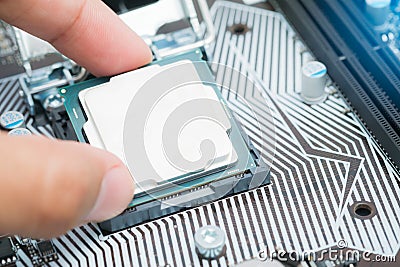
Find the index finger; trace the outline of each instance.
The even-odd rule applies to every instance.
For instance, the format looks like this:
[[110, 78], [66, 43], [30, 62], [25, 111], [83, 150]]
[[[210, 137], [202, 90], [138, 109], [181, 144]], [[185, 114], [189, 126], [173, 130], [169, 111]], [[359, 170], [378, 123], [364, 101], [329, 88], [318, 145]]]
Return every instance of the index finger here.
[[0, 0], [0, 18], [7, 22], [51, 43], [62, 53], [87, 69], [97, 76], [112, 75], [137, 68], [151, 61], [151, 54], [150, 50], [143, 40], [126, 25], [115, 13], [99, 0]]

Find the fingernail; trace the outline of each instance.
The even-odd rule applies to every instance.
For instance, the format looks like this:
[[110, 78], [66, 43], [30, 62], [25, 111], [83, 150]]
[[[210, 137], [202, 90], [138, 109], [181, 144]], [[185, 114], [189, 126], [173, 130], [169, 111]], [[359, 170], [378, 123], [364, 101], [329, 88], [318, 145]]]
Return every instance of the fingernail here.
[[92, 210], [84, 220], [85, 222], [89, 222], [93, 221], [98, 222], [106, 220], [114, 217], [122, 212], [126, 208], [133, 197], [133, 193], [134, 189], [133, 180], [128, 170], [124, 167], [115, 167], [108, 171], [103, 178], [101, 186], [100, 191], [95, 204]]

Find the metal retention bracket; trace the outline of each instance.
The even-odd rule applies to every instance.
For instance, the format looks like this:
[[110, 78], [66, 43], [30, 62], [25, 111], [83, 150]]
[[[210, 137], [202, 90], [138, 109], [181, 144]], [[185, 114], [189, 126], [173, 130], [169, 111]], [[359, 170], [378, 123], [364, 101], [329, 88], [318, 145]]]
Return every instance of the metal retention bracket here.
[[[192, 50], [206, 46], [210, 44], [214, 41], [216, 32], [213, 23], [211, 14], [206, 0], [181, 0], [181, 3], [194, 33], [196, 36], [196, 41], [192, 43], [188, 43], [181, 46], [170, 49], [157, 50], [156, 55], [161, 58], [172, 55], [181, 53], [187, 51]], [[205, 29], [204, 34], [203, 33], [202, 26], [199, 21], [199, 16], [202, 17]], [[199, 12], [195, 7], [194, 1], [197, 1]]]
[[[152, 49], [156, 59], [160, 59], [170, 55], [174, 55], [206, 46], [214, 41], [216, 32], [214, 28], [212, 18], [209, 7], [206, 0], [160, 0], [152, 4], [121, 14], [120, 17], [128, 26], [142, 37]], [[160, 29], [167, 25], [183, 21], [189, 24], [183, 29], [173, 29], [167, 33], [160, 33]]]

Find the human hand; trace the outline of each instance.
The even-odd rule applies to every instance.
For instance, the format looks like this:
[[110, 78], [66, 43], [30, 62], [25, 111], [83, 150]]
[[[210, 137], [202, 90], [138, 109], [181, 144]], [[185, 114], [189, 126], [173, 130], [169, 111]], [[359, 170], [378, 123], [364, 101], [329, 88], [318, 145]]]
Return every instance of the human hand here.
[[[123, 163], [113, 155], [85, 144], [52, 140], [42, 137], [10, 137], [0, 132], [0, 204], [0, 234], [17, 234], [25, 236], [47, 238], [59, 235], [76, 226], [89, 221], [102, 221], [115, 216], [124, 210], [132, 198], [134, 188], [132, 178]], [[5, 21], [50, 42], [61, 52], [93, 73], [99, 76], [116, 74], [137, 68], [151, 61], [151, 52], [145, 43], [133, 32], [104, 4], [99, 0], [0, 0], [0, 18]]]

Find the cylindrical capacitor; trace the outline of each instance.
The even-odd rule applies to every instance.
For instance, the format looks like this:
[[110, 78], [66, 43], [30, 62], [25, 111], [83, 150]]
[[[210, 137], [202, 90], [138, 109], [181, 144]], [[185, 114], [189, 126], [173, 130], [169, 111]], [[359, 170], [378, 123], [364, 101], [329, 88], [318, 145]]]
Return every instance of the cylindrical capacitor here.
[[380, 26], [384, 24], [390, 12], [390, 10], [391, 0], [365, 0], [366, 7], [366, 11], [368, 16], [371, 21], [372, 24], [376, 26]]
[[29, 129], [23, 128], [17, 128], [15, 129], [14, 129], [9, 132], [8, 133], [9, 136], [28, 136], [32, 135], [31, 131], [27, 130]]
[[7, 111], [0, 116], [0, 125], [5, 129], [9, 130], [17, 128], [23, 127], [25, 121], [24, 116], [21, 112], [15, 111]]
[[43, 106], [47, 111], [51, 111], [62, 106], [64, 102], [62, 97], [58, 94], [51, 94], [45, 98], [43, 102]]
[[311, 104], [317, 103], [325, 100], [327, 95], [325, 91], [327, 72], [327, 68], [323, 63], [316, 61], [312, 61], [305, 64], [302, 68], [302, 82], [301, 95], [305, 102]]
[[219, 257], [222, 253], [224, 249], [225, 245], [225, 234], [220, 227], [213, 225], [208, 225], [203, 227], [202, 227], [197, 230], [194, 236], [195, 245], [199, 254], [206, 259], [214, 259]]

